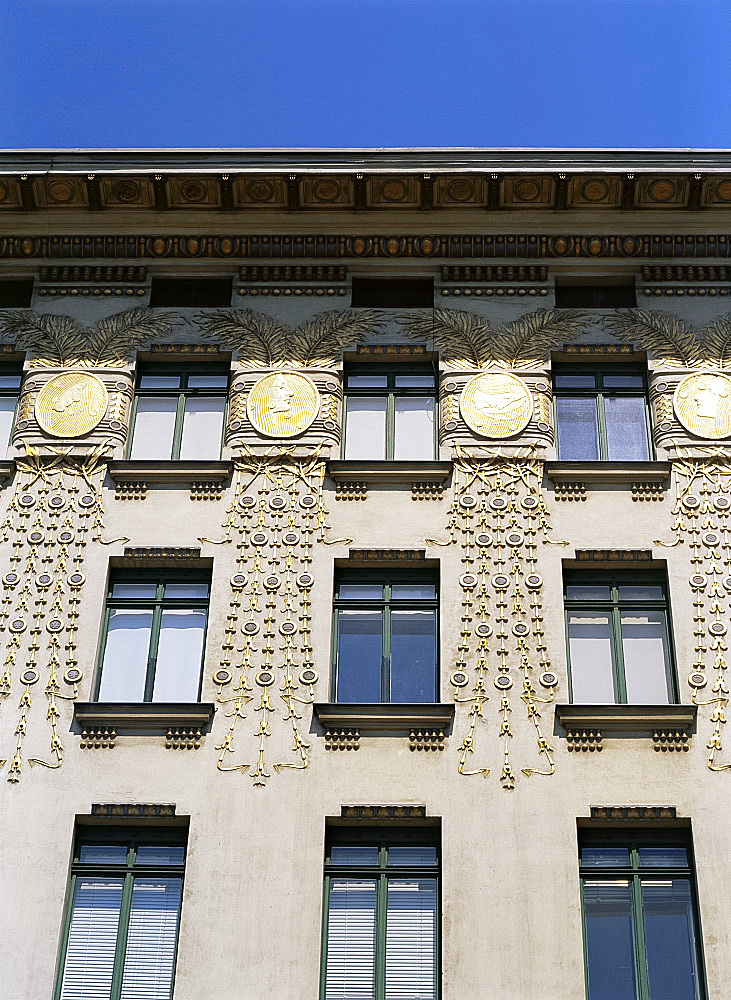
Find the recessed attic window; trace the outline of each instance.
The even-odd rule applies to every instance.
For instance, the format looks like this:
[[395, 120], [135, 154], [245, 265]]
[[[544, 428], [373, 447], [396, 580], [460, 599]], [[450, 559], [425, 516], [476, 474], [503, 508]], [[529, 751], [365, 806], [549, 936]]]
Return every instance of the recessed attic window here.
[[32, 277], [28, 279], [0, 279], [0, 308], [22, 308], [30, 306], [34, 281]]
[[636, 307], [636, 293], [634, 280], [621, 283], [556, 283], [555, 290], [555, 304], [557, 308], [578, 308], [603, 309]]
[[152, 278], [150, 306], [181, 307], [226, 307], [231, 305], [232, 287], [232, 278]]
[[351, 306], [357, 308], [361, 307], [384, 308], [432, 308], [434, 303], [434, 278], [363, 278], [353, 277], [352, 282], [352, 295]]

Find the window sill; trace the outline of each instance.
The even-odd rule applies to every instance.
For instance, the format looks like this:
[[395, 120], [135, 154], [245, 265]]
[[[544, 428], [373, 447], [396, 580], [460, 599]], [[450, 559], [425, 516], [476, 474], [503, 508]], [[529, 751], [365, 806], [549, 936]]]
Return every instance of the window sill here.
[[4, 482], [11, 479], [15, 470], [15, 460], [0, 460], [0, 482]]
[[216, 708], [213, 703], [198, 702], [194, 703], [160, 702], [131, 703], [111, 702], [75, 702], [74, 707], [74, 719], [83, 729], [110, 728], [155, 733], [163, 732], [169, 729], [192, 728], [200, 729], [210, 724]]
[[117, 483], [137, 482], [141, 481], [160, 483], [188, 483], [196, 481], [223, 482], [231, 476], [233, 465], [231, 461], [199, 461], [130, 460], [110, 462], [108, 467], [109, 475]]
[[670, 479], [671, 466], [670, 462], [616, 462], [550, 461], [545, 464], [547, 478], [555, 483], [583, 481], [600, 484], [623, 484], [639, 482], [666, 483]]
[[363, 731], [387, 731], [407, 734], [414, 729], [443, 729], [451, 724], [454, 717], [455, 708], [453, 704], [431, 703], [354, 703], [349, 704], [331, 703], [316, 703], [313, 707], [314, 715], [322, 726], [329, 730], [342, 728]]
[[686, 751], [689, 747], [690, 731], [694, 726], [698, 707], [690, 704], [653, 705], [602, 705], [558, 704], [556, 708], [556, 721], [565, 731], [569, 750], [602, 750], [602, 740], [605, 735], [614, 736], [647, 737], [653, 740], [655, 750], [661, 751], [676, 750]]
[[427, 461], [419, 462], [330, 460], [328, 464], [328, 475], [334, 482], [349, 481], [358, 481], [370, 483], [396, 484], [418, 482], [444, 483], [449, 477], [452, 467], [450, 462]]

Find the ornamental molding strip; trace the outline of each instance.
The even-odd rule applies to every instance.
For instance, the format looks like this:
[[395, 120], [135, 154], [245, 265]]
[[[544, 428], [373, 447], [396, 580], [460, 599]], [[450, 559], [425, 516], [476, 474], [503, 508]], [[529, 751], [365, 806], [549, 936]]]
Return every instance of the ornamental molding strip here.
[[678, 818], [676, 807], [667, 805], [663, 806], [617, 805], [613, 806], [590, 806], [590, 819], [594, 822], [625, 822], [632, 823], [646, 821], [674, 821]]

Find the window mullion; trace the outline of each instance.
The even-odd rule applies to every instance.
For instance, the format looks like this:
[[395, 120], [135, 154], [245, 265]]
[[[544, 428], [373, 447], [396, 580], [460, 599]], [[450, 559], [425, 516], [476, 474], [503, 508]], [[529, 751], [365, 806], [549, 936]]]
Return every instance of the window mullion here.
[[621, 612], [618, 604], [614, 603], [612, 609], [612, 638], [616, 700], [617, 704], [627, 704], [627, 695], [622, 641], [621, 620]]
[[184, 416], [185, 412], [186, 392], [180, 392], [178, 398], [171, 459], [174, 460], [179, 460], [182, 440]]
[[145, 687], [144, 700], [148, 702], [152, 701], [154, 685], [154, 681], [159, 645], [163, 607], [161, 603], [157, 602], [154, 607], [151, 628], [150, 645], [148, 653], [148, 660]]
[[638, 986], [638, 1000], [650, 1000], [649, 989], [649, 981], [644, 930], [643, 907], [641, 893], [641, 882], [639, 873], [635, 873], [632, 878], [633, 917], [635, 926], [635, 958]]
[[386, 459], [390, 461], [394, 459], [395, 447], [395, 391], [389, 391], [387, 398], [386, 421]]
[[114, 969], [110, 994], [110, 1000], [119, 1000], [121, 995], [130, 915], [131, 911], [132, 891], [134, 878], [131, 872], [126, 872], [120, 907], [120, 912], [114, 963]]
[[597, 394], [596, 399], [600, 461], [607, 461], [608, 451], [607, 433], [604, 403], [604, 393], [600, 390]]
[[386, 603], [382, 612], [382, 665], [381, 688], [381, 701], [384, 703], [390, 703], [390, 696], [391, 686], [390, 682], [391, 666], [391, 608], [390, 603]]
[[320, 984], [320, 1000], [325, 1000], [327, 983], [328, 936], [329, 928], [329, 913], [330, 893], [331, 875], [326, 873], [324, 881], [323, 900], [323, 914], [321, 936], [321, 961]]
[[381, 873], [378, 878], [377, 904], [376, 915], [376, 960], [375, 964], [376, 978], [375, 1000], [385, 1000], [386, 972], [387, 911], [388, 895], [388, 878], [385, 873]]

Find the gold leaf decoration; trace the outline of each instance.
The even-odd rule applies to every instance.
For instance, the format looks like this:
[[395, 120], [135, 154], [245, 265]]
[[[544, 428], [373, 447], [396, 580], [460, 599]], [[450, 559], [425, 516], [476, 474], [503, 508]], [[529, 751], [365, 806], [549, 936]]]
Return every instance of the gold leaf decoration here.
[[730, 367], [729, 350], [731, 346], [731, 314], [715, 319], [703, 332], [703, 341], [704, 353], [711, 363], [722, 369]]
[[703, 367], [706, 361], [703, 338], [678, 317], [665, 312], [631, 309], [616, 311], [604, 318], [603, 324], [618, 341], [628, 343], [647, 351], [663, 368], [683, 367], [688, 368]]
[[427, 312], [404, 314], [399, 318], [411, 339], [431, 341], [447, 367], [480, 369], [489, 365], [493, 359], [494, 339], [490, 322], [486, 318], [467, 311], [443, 309], [436, 309]]
[[241, 362], [251, 367], [275, 367], [282, 363], [285, 353], [285, 339], [289, 329], [271, 316], [249, 309], [242, 310], [222, 310], [211, 313], [201, 313], [196, 318], [207, 338], [215, 340], [227, 349], [242, 352]]
[[567, 309], [557, 310], [539, 309], [522, 316], [506, 324], [497, 334], [495, 348], [496, 360], [510, 368], [524, 368], [548, 360], [551, 351], [566, 342], [567, 338], [574, 338], [582, 334], [587, 317], [584, 311]]

